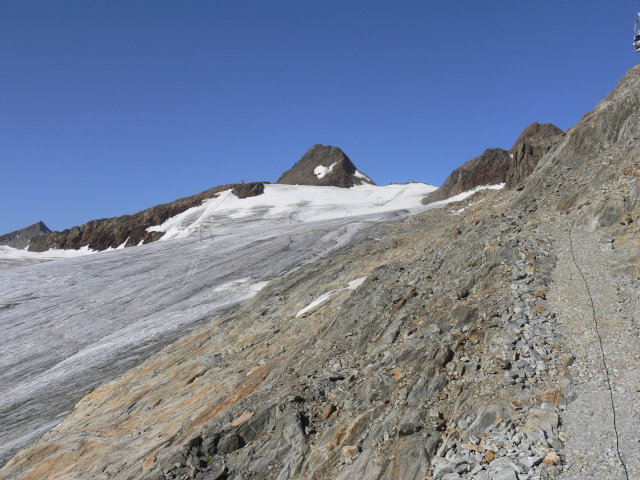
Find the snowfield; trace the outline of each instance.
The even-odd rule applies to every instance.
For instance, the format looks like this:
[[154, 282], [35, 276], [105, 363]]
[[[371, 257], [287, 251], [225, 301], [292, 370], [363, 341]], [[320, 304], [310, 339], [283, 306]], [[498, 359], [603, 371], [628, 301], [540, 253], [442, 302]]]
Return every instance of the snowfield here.
[[80, 398], [102, 384], [111, 380], [223, 310], [250, 298], [270, 280], [302, 265], [329, 256], [338, 250], [370, 239], [369, 232], [381, 221], [401, 218], [433, 207], [420, 205], [421, 198], [436, 188], [425, 184], [413, 183], [381, 187], [366, 185], [345, 189], [326, 187], [267, 185], [262, 196], [239, 199], [228, 191], [153, 228], [167, 233], [161, 240], [152, 244], [91, 254], [90, 250], [35, 253], [0, 246], [0, 384], [0, 466], [16, 452], [59, 424]]
[[239, 200], [229, 189], [217, 197], [206, 201], [200, 206], [192, 208], [168, 220], [161, 225], [149, 228], [150, 231], [159, 231], [167, 233], [159, 240], [164, 241], [176, 238], [183, 238], [198, 234], [204, 228], [213, 232], [226, 228], [230, 219], [248, 219], [272, 223], [310, 222], [408, 209], [422, 208], [420, 202], [424, 196], [437, 188], [426, 184], [417, 183], [381, 187], [370, 185], [355, 186], [349, 189], [334, 187], [266, 184], [264, 194]]

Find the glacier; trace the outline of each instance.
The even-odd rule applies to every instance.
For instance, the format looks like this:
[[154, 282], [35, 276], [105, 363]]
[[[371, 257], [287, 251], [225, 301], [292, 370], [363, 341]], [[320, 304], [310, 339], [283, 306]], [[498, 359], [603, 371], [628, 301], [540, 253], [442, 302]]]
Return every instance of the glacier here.
[[62, 422], [81, 398], [221, 312], [251, 297], [270, 280], [309, 262], [323, 258], [351, 245], [372, 239], [378, 222], [401, 218], [429, 207], [420, 206], [420, 199], [436, 187], [414, 183], [381, 187], [367, 185], [345, 189], [312, 186], [266, 185], [264, 195], [240, 200], [228, 192], [184, 212], [153, 229], [167, 232], [161, 240], [151, 244], [96, 253], [89, 250], [35, 253], [6, 248], [0, 250], [0, 388], [0, 464]]

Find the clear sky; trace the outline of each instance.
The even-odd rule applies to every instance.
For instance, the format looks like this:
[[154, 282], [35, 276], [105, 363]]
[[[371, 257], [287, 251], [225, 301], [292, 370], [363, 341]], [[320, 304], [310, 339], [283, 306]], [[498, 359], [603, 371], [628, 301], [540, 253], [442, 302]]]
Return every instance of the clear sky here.
[[406, 1], [162, 1], [55, 1], [5, 0], [0, 3], [0, 235], [41, 220], [57, 231], [94, 219], [123, 215], [241, 179], [274, 181], [316, 143], [340, 146], [358, 167], [380, 185], [412, 179], [439, 186], [453, 169], [491, 147], [510, 148], [520, 132], [534, 120], [568, 129], [597, 104], [638, 60], [632, 49], [633, 26], [640, 3], [636, 1]]

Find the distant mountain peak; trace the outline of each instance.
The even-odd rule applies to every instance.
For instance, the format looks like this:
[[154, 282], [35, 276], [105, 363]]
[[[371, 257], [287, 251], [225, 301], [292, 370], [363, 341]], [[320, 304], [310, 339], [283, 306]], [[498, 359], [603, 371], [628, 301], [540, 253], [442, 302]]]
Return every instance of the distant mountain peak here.
[[0, 236], [0, 245], [7, 245], [11, 247], [20, 249], [24, 248], [28, 245], [31, 238], [51, 232], [51, 230], [41, 221], [29, 226]]
[[346, 154], [338, 147], [316, 144], [309, 149], [298, 162], [294, 164], [292, 168], [283, 173], [276, 183], [281, 184], [331, 186], [346, 188], [362, 184], [375, 184], [368, 176], [358, 170]]

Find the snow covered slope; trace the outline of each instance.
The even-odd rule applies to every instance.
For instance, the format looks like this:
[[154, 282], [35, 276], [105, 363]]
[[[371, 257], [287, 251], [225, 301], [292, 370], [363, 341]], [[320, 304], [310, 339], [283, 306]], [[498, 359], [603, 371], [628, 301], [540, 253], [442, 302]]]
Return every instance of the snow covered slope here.
[[372, 185], [360, 185], [348, 189], [335, 187], [278, 184], [266, 185], [264, 194], [254, 197], [239, 199], [228, 190], [222, 193], [219, 197], [205, 201], [201, 206], [192, 208], [170, 219], [161, 225], [149, 228], [149, 231], [167, 232], [160, 240], [166, 240], [198, 235], [203, 231], [207, 234], [213, 234], [227, 227], [237, 225], [236, 219], [253, 222], [258, 221], [272, 224], [298, 222], [310, 222], [334, 219], [350, 216], [366, 215], [404, 209], [419, 209], [422, 196], [437, 189], [422, 182], [381, 187]]

